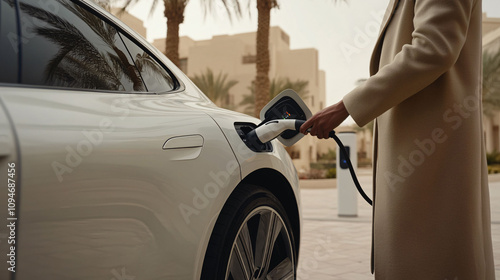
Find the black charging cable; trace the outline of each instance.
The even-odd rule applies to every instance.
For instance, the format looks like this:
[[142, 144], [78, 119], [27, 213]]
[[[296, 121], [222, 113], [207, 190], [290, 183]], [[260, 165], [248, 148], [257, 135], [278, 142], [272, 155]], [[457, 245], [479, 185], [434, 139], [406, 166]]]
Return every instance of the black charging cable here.
[[341, 141], [337, 136], [334, 131], [329, 132], [329, 138], [333, 138], [335, 140], [339, 147], [340, 151], [343, 155], [346, 160], [347, 165], [354, 183], [359, 193], [364, 199], [368, 204], [373, 205], [372, 201], [367, 195], [362, 188], [355, 173], [353, 166], [348, 153], [345, 147]]
[[[352, 163], [350, 160], [349, 154], [341, 141], [335, 133], [336, 132], [332, 130], [329, 134], [329, 138], [333, 138], [336, 142], [339, 147], [340, 152], [342, 153], [345, 159], [353, 181], [359, 193], [364, 199], [368, 204], [373, 205], [372, 201], [367, 195], [362, 188], [355, 173]], [[306, 122], [302, 120], [297, 120], [296, 123], [296, 130], [299, 131], [301, 125]], [[308, 133], [310, 129], [309, 127], [308, 131]]]

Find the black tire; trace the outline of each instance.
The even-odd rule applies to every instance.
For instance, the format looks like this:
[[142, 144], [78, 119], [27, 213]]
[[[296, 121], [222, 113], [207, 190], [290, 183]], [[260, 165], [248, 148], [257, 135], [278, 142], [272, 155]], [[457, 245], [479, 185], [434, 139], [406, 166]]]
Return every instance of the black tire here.
[[282, 204], [271, 192], [264, 188], [258, 186], [246, 184], [235, 190], [228, 199], [220, 214], [209, 242], [203, 265], [201, 280], [208, 280], [273, 279], [296, 279], [297, 260], [294, 236], [292, 228]]

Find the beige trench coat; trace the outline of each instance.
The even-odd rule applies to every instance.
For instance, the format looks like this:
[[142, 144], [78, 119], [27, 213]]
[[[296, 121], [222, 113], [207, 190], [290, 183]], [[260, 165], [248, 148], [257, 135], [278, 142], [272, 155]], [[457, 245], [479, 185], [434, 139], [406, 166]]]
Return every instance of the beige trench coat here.
[[495, 280], [491, 238], [489, 196], [482, 123], [481, 92], [481, 36], [482, 0], [391, 0], [383, 22], [381, 33], [373, 54], [370, 69], [372, 76], [362, 85], [345, 96], [343, 100], [347, 110], [358, 125], [363, 126], [377, 117], [374, 134], [374, 201], [372, 269], [376, 279], [415, 280]]

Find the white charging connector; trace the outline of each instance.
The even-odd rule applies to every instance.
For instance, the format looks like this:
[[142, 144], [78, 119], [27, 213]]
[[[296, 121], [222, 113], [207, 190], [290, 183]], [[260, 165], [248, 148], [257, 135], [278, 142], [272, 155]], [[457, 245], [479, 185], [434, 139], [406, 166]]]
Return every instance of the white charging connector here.
[[279, 119], [275, 120], [269, 121], [254, 130], [256, 137], [261, 141], [259, 142], [265, 143], [270, 141], [279, 136], [286, 130], [299, 130], [304, 121], [300, 120], [290, 119], [284, 119], [282, 120]]

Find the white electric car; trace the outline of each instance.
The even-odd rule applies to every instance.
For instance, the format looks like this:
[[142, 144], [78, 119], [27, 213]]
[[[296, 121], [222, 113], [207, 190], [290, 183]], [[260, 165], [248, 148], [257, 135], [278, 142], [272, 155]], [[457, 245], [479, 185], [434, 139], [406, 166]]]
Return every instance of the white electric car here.
[[300, 220], [298, 179], [290, 158], [276, 140], [258, 147], [246, 145], [245, 135], [259, 123], [258, 119], [218, 108], [168, 59], [133, 31], [104, 10], [88, 1], [56, 0], [0, 0], [0, 264], [0, 279], [30, 280], [39, 279], [145, 280], [152, 279], [295, 279], [300, 237]]

